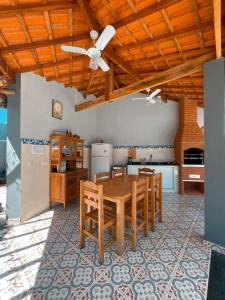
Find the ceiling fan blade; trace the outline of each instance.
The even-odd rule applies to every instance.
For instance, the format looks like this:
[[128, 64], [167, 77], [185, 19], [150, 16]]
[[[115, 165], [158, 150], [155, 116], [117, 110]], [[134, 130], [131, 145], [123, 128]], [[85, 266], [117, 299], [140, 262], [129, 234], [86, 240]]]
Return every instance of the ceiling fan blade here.
[[90, 64], [89, 65], [92, 70], [96, 71], [98, 68], [98, 59], [90, 59]]
[[69, 52], [82, 54], [87, 55], [87, 50], [83, 48], [78, 47], [68, 46], [62, 45], [61, 48], [63, 51]]
[[151, 93], [150, 96], [152, 98], [156, 96], [157, 94], [161, 92], [161, 89], [157, 89]]
[[107, 72], [109, 69], [109, 67], [105, 61], [101, 56], [99, 59], [98, 57], [98, 64], [101, 69], [105, 72]]
[[99, 49], [99, 50], [103, 50], [115, 34], [116, 32], [113, 26], [111, 25], [107, 25], [98, 39], [95, 45], [95, 47]]

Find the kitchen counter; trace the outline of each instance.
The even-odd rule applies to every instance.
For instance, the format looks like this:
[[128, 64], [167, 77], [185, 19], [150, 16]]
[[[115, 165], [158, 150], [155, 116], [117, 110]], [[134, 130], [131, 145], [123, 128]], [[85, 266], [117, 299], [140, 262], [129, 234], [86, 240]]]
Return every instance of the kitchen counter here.
[[142, 163], [138, 162], [134, 162], [132, 163], [128, 163], [127, 166], [127, 174], [130, 175], [138, 175], [139, 169], [140, 168], [150, 168], [155, 170], [155, 173], [162, 173], [162, 184], [163, 192], [178, 192], [178, 166], [173, 163], [169, 162], [154, 162]]
[[129, 163], [126, 165], [149, 165], [147, 166], [152, 165], [158, 165], [156, 166], [161, 165], [165, 166], [170, 165], [177, 165], [173, 162], [163, 162], [147, 161], [135, 161], [131, 162], [127, 162]]

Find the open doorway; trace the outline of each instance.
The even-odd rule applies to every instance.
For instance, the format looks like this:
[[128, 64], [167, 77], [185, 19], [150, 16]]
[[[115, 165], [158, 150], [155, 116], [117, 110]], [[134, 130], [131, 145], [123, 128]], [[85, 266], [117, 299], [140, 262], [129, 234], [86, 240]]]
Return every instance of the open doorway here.
[[0, 226], [2, 226], [5, 221], [6, 199], [6, 147], [7, 127], [7, 109], [5, 108], [0, 108]]

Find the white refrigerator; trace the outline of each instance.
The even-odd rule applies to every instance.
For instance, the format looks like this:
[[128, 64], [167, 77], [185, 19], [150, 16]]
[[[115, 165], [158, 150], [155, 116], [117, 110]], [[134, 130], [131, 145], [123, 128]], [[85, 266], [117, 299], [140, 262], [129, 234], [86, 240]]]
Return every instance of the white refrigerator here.
[[113, 164], [113, 149], [112, 145], [105, 143], [94, 143], [96, 144], [92, 144], [91, 153], [91, 179], [94, 180], [95, 173], [96, 174], [100, 172], [110, 172]]

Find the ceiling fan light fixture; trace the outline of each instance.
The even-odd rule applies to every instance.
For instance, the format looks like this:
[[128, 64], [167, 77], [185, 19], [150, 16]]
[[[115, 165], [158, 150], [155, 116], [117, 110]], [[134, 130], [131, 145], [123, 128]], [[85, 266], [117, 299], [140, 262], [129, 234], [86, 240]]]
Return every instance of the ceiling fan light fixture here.
[[98, 36], [98, 32], [94, 30], [91, 30], [90, 32], [90, 36], [92, 40], [96, 40]]

